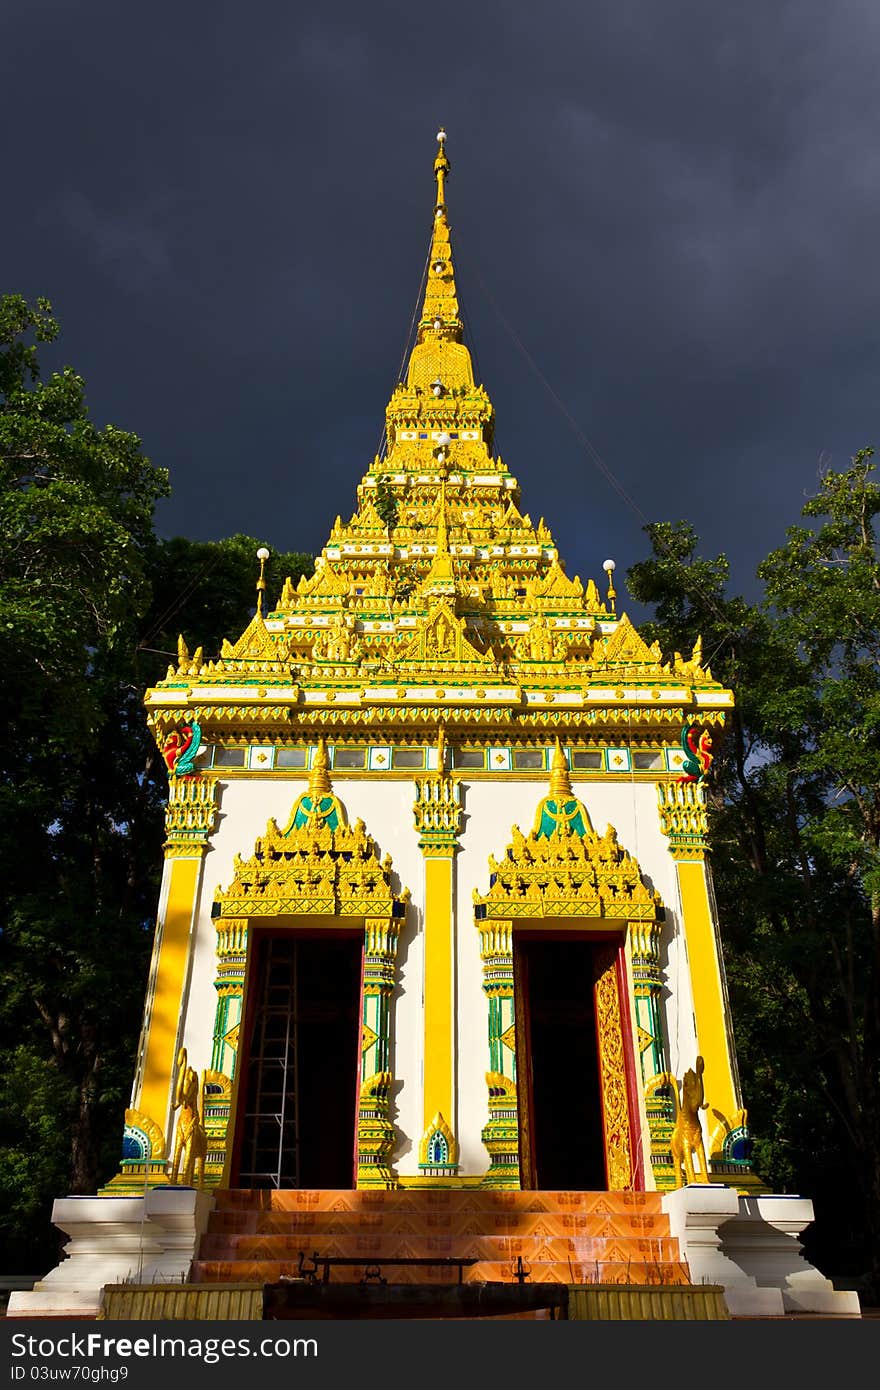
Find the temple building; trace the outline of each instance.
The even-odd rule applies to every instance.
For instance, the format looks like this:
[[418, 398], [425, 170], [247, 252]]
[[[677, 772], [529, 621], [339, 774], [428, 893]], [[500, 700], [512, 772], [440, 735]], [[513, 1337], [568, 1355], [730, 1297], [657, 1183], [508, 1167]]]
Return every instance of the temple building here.
[[[134, 1276], [208, 1282], [259, 1277], [267, 1245], [248, 1247], [239, 1211], [311, 1212], [307, 1249], [317, 1249], [316, 1212], [336, 1213], [322, 1248], [344, 1256], [343, 1213], [386, 1212], [382, 1249], [393, 1258], [397, 1232], [415, 1262], [427, 1210], [459, 1214], [447, 1229], [486, 1277], [515, 1280], [514, 1245], [490, 1249], [490, 1212], [543, 1213], [524, 1256], [533, 1278], [585, 1284], [639, 1268], [642, 1280], [723, 1283], [731, 1309], [792, 1311], [796, 1278], [826, 1310], [853, 1311], [800, 1256], [796, 1236], [813, 1217], [807, 1201], [770, 1195], [750, 1167], [746, 1103], [738, 1074], [707, 845], [706, 779], [735, 699], [708, 670], [701, 651], [666, 653], [644, 641], [618, 601], [612, 562], [596, 551], [593, 579], [569, 575], [547, 520], [533, 520], [517, 479], [493, 449], [494, 409], [463, 338], [447, 206], [447, 139], [439, 132], [424, 300], [407, 367], [386, 408], [385, 443], [360, 480], [349, 519], [337, 516], [311, 576], [268, 594], [261, 551], [254, 619], [212, 656], [185, 629], [176, 663], [146, 696], [146, 717], [168, 767], [167, 842], [153, 953], [119, 1171], [99, 1195], [55, 1204], [81, 1283], [62, 1265], [9, 1312], [94, 1304], [98, 1287]], [[761, 1279], [757, 1265], [720, 1252], [719, 1226], [737, 1227], [743, 1249], [750, 1221], [777, 1233], [799, 1275]], [[715, 1264], [688, 1244], [696, 1227], [714, 1232]], [[114, 1256], [95, 1257], [96, 1231], [114, 1220]], [[271, 1258], [271, 1278], [296, 1271], [296, 1256]]]

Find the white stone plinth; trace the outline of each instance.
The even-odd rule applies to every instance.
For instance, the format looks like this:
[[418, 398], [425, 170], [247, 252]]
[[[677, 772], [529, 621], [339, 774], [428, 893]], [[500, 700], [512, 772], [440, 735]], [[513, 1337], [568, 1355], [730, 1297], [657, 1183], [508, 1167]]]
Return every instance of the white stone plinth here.
[[803, 1257], [799, 1236], [815, 1217], [810, 1200], [786, 1195], [740, 1196], [734, 1188], [713, 1184], [693, 1184], [663, 1195], [663, 1206], [670, 1219], [671, 1234], [678, 1239], [682, 1257], [687, 1261], [693, 1282], [721, 1284], [732, 1316], [781, 1317], [798, 1312], [824, 1316], [861, 1317], [859, 1301], [856, 1293], [835, 1291], [830, 1281]]
[[28, 1292], [12, 1292], [6, 1314], [10, 1317], [77, 1315], [90, 1318], [97, 1314], [104, 1285], [122, 1282], [140, 1283], [173, 1282], [186, 1278], [215, 1199], [211, 1195], [191, 1188], [151, 1188], [144, 1196], [87, 1196], [56, 1199], [53, 1208], [53, 1223], [71, 1238], [64, 1248], [65, 1258]]

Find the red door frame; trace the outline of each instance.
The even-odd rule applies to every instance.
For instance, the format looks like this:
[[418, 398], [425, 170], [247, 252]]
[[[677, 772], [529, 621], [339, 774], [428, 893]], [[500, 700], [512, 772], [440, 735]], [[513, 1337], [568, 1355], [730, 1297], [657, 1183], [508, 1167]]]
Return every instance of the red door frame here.
[[353, 1191], [357, 1185], [358, 1127], [361, 1080], [361, 1055], [360, 1050], [363, 1034], [363, 1001], [365, 938], [364, 932], [356, 927], [323, 929], [313, 926], [255, 926], [253, 919], [249, 920], [247, 954], [243, 992], [244, 1003], [239, 1051], [236, 1060], [233, 1094], [234, 1115], [229, 1166], [229, 1186], [234, 1189], [238, 1184], [244, 1123], [245, 1105], [239, 1102], [245, 1099], [242, 1094], [250, 1052], [250, 1041], [253, 1029], [255, 1005], [253, 979], [258, 943], [273, 937], [279, 938], [294, 935], [299, 939], [326, 939], [329, 933], [338, 938], [358, 939], [360, 944], [360, 983], [358, 1001], [356, 1080], [355, 1091]]

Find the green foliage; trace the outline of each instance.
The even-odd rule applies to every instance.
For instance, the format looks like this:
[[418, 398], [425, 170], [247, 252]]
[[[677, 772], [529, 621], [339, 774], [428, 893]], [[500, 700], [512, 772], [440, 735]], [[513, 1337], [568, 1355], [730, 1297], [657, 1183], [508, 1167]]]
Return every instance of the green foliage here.
[[398, 507], [395, 495], [386, 478], [381, 478], [377, 484], [374, 493], [374, 504], [376, 511], [387, 531], [393, 530], [397, 523]]
[[759, 1170], [774, 1187], [814, 1195], [819, 1222], [815, 1239], [837, 1242], [827, 1253], [838, 1269], [855, 1260], [880, 1294], [880, 739], [880, 558], [877, 531], [880, 497], [869, 450], [862, 450], [847, 471], [827, 473], [802, 515], [818, 525], [790, 527], [786, 542], [758, 568], [765, 595], [756, 605], [727, 595], [728, 562], [698, 558], [696, 534], [685, 522], [648, 527], [654, 555], [631, 570], [627, 580], [634, 597], [656, 608], [650, 632], [666, 649], [690, 647], [702, 631], [704, 656], [717, 678], [734, 688], [738, 706], [716, 762], [710, 801], [714, 877], [721, 915], [734, 1021]]
[[[262, 542], [241, 534], [213, 542], [197, 542], [179, 536], [157, 543], [151, 568], [152, 602], [140, 636], [139, 668], [144, 687], [163, 677], [169, 661], [177, 662], [177, 637], [182, 633], [191, 648], [202, 645], [207, 656], [218, 655], [224, 637], [234, 642], [248, 622], [256, 604], [256, 582], [260, 567], [255, 555]], [[304, 553], [271, 551], [265, 569], [268, 613], [286, 578], [295, 584], [301, 576], [312, 574], [313, 557]]]
[[[131, 756], [142, 740], [134, 726], [131, 658], [139, 621], [149, 606], [154, 504], [168, 492], [167, 476], [144, 457], [138, 437], [109, 425], [99, 429], [87, 415], [83, 381], [69, 368], [41, 380], [38, 346], [55, 340], [59, 328], [45, 299], [31, 307], [18, 295], [0, 299], [0, 660], [3, 669], [6, 719], [0, 732], [0, 892], [3, 927], [0, 939], [0, 1015], [5, 1053], [15, 1060], [0, 1079], [0, 1188], [18, 1187], [24, 1162], [31, 1180], [19, 1191], [12, 1210], [32, 1211], [62, 1161], [74, 1191], [94, 1172], [100, 1149], [100, 1116], [106, 1095], [121, 1096], [113, 1058], [117, 1036], [130, 1030], [122, 1003], [144, 963], [155, 874], [125, 822], [139, 818], [128, 779], [133, 778], [136, 803], [144, 797]], [[28, 1159], [22, 1141], [28, 1131], [44, 1139], [47, 1122], [55, 1129], [43, 1153]], [[47, 1066], [51, 1069], [40, 1085], [33, 1080]]]
[[[40, 1272], [57, 1259], [57, 1241], [49, 1219], [52, 1199], [67, 1192], [94, 1192], [116, 1169], [140, 1023], [162, 861], [165, 768], [146, 730], [142, 694], [176, 659], [179, 630], [214, 655], [223, 637], [238, 638], [255, 609], [258, 541], [241, 535], [215, 543], [155, 539], [154, 502], [168, 491], [167, 477], [144, 457], [136, 437], [108, 425], [99, 430], [87, 416], [83, 381], [68, 369], [40, 381], [39, 345], [54, 341], [59, 329], [45, 300], [31, 307], [18, 295], [0, 299], [0, 639], [6, 718], [0, 731], [0, 1046], [0, 1233], [9, 1271]], [[312, 567], [309, 556], [274, 555], [266, 568], [271, 587]]]

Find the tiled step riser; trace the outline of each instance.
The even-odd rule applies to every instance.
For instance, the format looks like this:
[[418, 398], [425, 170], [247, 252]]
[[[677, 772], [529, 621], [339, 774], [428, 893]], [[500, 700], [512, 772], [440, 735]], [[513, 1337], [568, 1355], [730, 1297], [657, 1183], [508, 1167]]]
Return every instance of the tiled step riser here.
[[423, 1234], [430, 1237], [481, 1234], [503, 1236], [558, 1235], [570, 1238], [589, 1238], [615, 1236], [662, 1236], [668, 1232], [668, 1218], [664, 1215], [591, 1216], [556, 1213], [476, 1213], [428, 1214], [415, 1212], [378, 1214], [338, 1213], [311, 1213], [307, 1214], [275, 1213], [216, 1212], [211, 1215], [209, 1229], [212, 1233], [229, 1237], [328, 1234], [366, 1235], [371, 1232], [379, 1234]]
[[606, 1261], [627, 1258], [664, 1262], [678, 1260], [678, 1242], [669, 1236], [647, 1239], [642, 1236], [622, 1236], [568, 1239], [557, 1237], [526, 1238], [488, 1235], [457, 1237], [443, 1237], [379, 1235], [368, 1237], [309, 1232], [282, 1236], [246, 1236], [206, 1235], [202, 1241], [198, 1257], [203, 1261], [286, 1261], [298, 1259], [300, 1250], [309, 1258], [316, 1251], [320, 1257], [378, 1259], [401, 1257], [459, 1257], [492, 1260], [514, 1259], [518, 1256], [532, 1260], [568, 1260]]
[[[531, 1283], [688, 1283], [688, 1277], [657, 1193], [509, 1192], [438, 1190], [372, 1192], [300, 1190], [265, 1192], [219, 1191], [192, 1275], [197, 1282], [271, 1282], [300, 1276], [299, 1255], [358, 1260], [357, 1264], [331, 1267], [332, 1282], [359, 1283], [372, 1262], [399, 1257], [413, 1259], [473, 1258], [478, 1262], [464, 1270], [464, 1281], [515, 1281], [521, 1260]], [[414, 1284], [458, 1282], [458, 1270], [445, 1265], [389, 1265], [381, 1269], [388, 1282]]]
[[660, 1193], [510, 1192], [451, 1190], [391, 1191], [385, 1192], [337, 1190], [287, 1190], [266, 1192], [223, 1188], [215, 1193], [216, 1213], [235, 1211], [256, 1212], [355, 1212], [387, 1214], [391, 1212], [533, 1212], [631, 1214], [636, 1212], [659, 1215], [663, 1211]]

